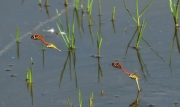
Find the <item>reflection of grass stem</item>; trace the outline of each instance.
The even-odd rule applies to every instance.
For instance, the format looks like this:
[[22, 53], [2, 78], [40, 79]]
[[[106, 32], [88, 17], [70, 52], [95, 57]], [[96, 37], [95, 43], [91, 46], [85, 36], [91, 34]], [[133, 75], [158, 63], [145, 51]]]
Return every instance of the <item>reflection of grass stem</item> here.
[[115, 16], [116, 8], [115, 6], [112, 11], [112, 19], [110, 20], [114, 21], [115, 20]]
[[91, 14], [92, 9], [92, 5], [94, 0], [88, 0], [87, 7], [87, 13], [90, 14]]
[[20, 43], [20, 42], [19, 29], [17, 25], [16, 30], [16, 42], [19, 43]]
[[136, 18], [134, 17], [127, 7], [125, 0], [123, 0], [125, 7], [128, 12], [136, 24], [137, 26], [141, 26], [140, 21], [141, 16], [142, 16], [147, 9], [153, 1], [153, 0], [150, 1], [147, 5], [142, 11], [139, 15], [139, 9], [138, 0], [136, 0]]
[[33, 61], [31, 56], [30, 67], [30, 69], [27, 69], [26, 72], [26, 81], [27, 79], [29, 83], [32, 83], [33, 81], [33, 70], [32, 69]]
[[178, 23], [178, 12], [180, 0], [178, 0], [176, 4], [174, 3], [173, 5], [172, 0], [169, 0], [170, 9], [174, 19], [175, 25], [175, 26], [179, 26]]
[[144, 30], [146, 27], [147, 22], [143, 22], [146, 20], [143, 20], [142, 27], [138, 29], [140, 29], [140, 31], [138, 33], [138, 38], [136, 43], [136, 47], [138, 50], [140, 42], [141, 41]]
[[79, 98], [79, 107], [82, 107], [82, 95], [80, 89], [79, 90], [78, 94]]

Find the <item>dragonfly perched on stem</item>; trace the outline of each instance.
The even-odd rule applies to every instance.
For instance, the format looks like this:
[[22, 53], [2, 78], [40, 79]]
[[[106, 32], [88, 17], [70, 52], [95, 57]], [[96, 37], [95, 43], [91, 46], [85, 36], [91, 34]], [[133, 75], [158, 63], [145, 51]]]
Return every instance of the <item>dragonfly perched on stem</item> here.
[[122, 65], [118, 62], [116, 61], [117, 62], [113, 62], [112, 65], [114, 67], [120, 68], [126, 75], [128, 75], [129, 78], [134, 79], [136, 80], [138, 91], [140, 91], [139, 81], [138, 83], [139, 76], [135, 73], [131, 73], [125, 70]]
[[32, 35], [31, 38], [31, 39], [35, 40], [39, 40], [45, 44], [48, 48], [53, 48], [59, 51], [62, 51], [60, 49], [56, 47], [53, 43], [46, 42], [41, 35], [40, 35], [36, 33], [37, 34]]

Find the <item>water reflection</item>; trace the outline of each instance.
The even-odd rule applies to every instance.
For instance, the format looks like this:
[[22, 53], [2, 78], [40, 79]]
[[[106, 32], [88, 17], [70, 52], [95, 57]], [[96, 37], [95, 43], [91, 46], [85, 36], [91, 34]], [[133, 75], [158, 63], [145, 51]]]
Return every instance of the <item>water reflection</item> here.
[[103, 77], [103, 73], [100, 62], [100, 58], [98, 56], [97, 60], [98, 58], [98, 82], [100, 82], [100, 77]]
[[48, 6], [45, 6], [46, 13], [49, 19], [51, 19], [48, 8]]
[[20, 42], [16, 42], [17, 50], [17, 56], [19, 60], [20, 54]]
[[148, 76], [150, 76], [148, 72], [148, 70], [145, 63], [144, 62], [139, 51], [139, 49], [135, 49], [137, 54], [138, 59], [141, 69], [144, 79], [147, 81], [145, 73], [146, 72]]
[[116, 32], [116, 30], [114, 20], [110, 21], [112, 22], [112, 26], [115, 34]]
[[170, 57], [169, 66], [171, 70], [172, 73], [172, 57], [174, 48], [175, 40], [177, 45], [178, 51], [180, 54], [180, 45], [178, 36], [178, 32], [179, 28], [177, 27], [175, 27], [174, 34], [174, 35], [171, 46]]
[[139, 98], [140, 92], [139, 90], [137, 93], [137, 95], [136, 100], [128, 106], [131, 107], [138, 107], [138, 106], [140, 102]]
[[34, 104], [33, 99], [33, 83], [29, 82], [28, 78], [27, 80], [26, 78], [26, 83], [28, 91], [29, 92], [31, 97], [32, 107], [33, 107]]
[[70, 80], [72, 80], [72, 71], [74, 71], [74, 73], [76, 84], [76, 89], [77, 87], [77, 81], [76, 68], [76, 57], [75, 50], [71, 50], [73, 51], [68, 51], [68, 54], [66, 59], [64, 65], [63, 69], [61, 71], [59, 83], [59, 89], [61, 85], [61, 83], [64, 75], [65, 69], [66, 71], [67, 64], [69, 61], [69, 68], [70, 76]]

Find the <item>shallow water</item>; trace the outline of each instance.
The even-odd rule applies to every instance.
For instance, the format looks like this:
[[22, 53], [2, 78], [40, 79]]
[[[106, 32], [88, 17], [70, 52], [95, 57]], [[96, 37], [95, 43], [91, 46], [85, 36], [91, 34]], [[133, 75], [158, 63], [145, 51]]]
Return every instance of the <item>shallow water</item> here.
[[[173, 107], [175, 101], [179, 102], [179, 81], [179, 54], [177, 38], [174, 39], [174, 47], [171, 55], [171, 49], [175, 31], [174, 26], [174, 22], [169, 7], [168, 1], [161, 0], [157, 1], [154, 1], [142, 17], [148, 20], [147, 26], [143, 35], [143, 39], [140, 44], [140, 51], [129, 47], [126, 55], [127, 46], [137, 28], [135, 24], [124, 7], [123, 1], [115, 0], [111, 1], [107, 0], [101, 1], [102, 13], [101, 19], [103, 23], [101, 27], [102, 36], [103, 40], [101, 50], [101, 54], [102, 58], [98, 59], [90, 56], [93, 55], [97, 55], [96, 37], [95, 36], [99, 26], [98, 5], [98, 1], [95, 1], [93, 5], [92, 16], [97, 25], [93, 24], [92, 29], [94, 37], [92, 37], [89, 30], [87, 13], [83, 17], [83, 22], [84, 32], [80, 34], [78, 30], [78, 26], [76, 21], [75, 33], [76, 39], [76, 48], [75, 53], [71, 53], [69, 54], [61, 37], [54, 34], [44, 32], [45, 38], [46, 40], [55, 44], [63, 51], [59, 53], [57, 50], [47, 48], [44, 54], [44, 60], [42, 50], [42, 42], [33, 40], [30, 38], [34, 31], [42, 35], [42, 30], [53, 28], [57, 31], [56, 22], [58, 22], [56, 14], [56, 8], [61, 14], [61, 19], [64, 27], [66, 30], [66, 17], [65, 8], [62, 1], [55, 0], [53, 1], [49, 1], [50, 6], [48, 7], [49, 15], [47, 14], [44, 5], [41, 11], [37, 1], [26, 1], [20, 0], [16, 2], [5, 0], [0, 5], [1, 7], [0, 12], [2, 17], [0, 20], [1, 24], [0, 41], [0, 66], [1, 70], [0, 77], [0, 106], [5, 107], [20, 107], [24, 106], [28, 107], [33, 105], [35, 107], [65, 107], [69, 96], [72, 104], [76, 107], [78, 106], [78, 90], [81, 89], [83, 100], [83, 106], [88, 106], [90, 94], [94, 92], [94, 107], [116, 107], [120, 105], [124, 107], [130, 106], [133, 102], [138, 101], [133, 106], [146, 107], [151, 104], [160, 107]], [[129, 78], [120, 70], [111, 66], [111, 63], [116, 60], [120, 61], [125, 69], [130, 72], [136, 72], [140, 77], [139, 83], [142, 90], [138, 95], [136, 82]], [[33, 97], [28, 90], [25, 79], [26, 69], [29, 68], [31, 56], [33, 59]], [[15, 38], [15, 28], [18, 24], [19, 28], [21, 41], [19, 48], [19, 58]], [[72, 25], [73, 13], [73, 1], [69, 1], [68, 12], [68, 16], [69, 24]], [[114, 6], [116, 7], [115, 24], [115, 34], [112, 26], [111, 17], [112, 10]], [[133, 2], [127, 2], [128, 7], [135, 15], [135, 6]], [[137, 37], [135, 37], [129, 46], [135, 46]], [[141, 10], [147, 2], [144, 1], [139, 4]], [[105, 94], [103, 97], [99, 94], [103, 89]], [[85, 9], [87, 3], [83, 0], [84, 8]], [[10, 74], [16, 74], [16, 77], [11, 77]], [[79, 15], [81, 18], [81, 12], [79, 9]], [[76, 59], [72, 59], [74, 55]], [[6, 69], [10, 69], [10, 71], [6, 71]]]

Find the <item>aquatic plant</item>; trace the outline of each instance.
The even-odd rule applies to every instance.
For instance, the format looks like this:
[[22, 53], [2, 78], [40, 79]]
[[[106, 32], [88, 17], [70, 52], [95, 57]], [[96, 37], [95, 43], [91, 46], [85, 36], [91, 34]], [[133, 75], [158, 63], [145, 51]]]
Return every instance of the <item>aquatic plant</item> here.
[[137, 29], [139, 30], [138, 35], [138, 36], [136, 44], [136, 49], [140, 48], [139, 47], [140, 41], [141, 41], [144, 30], [146, 28], [147, 22], [144, 21], [146, 20], [143, 20], [142, 25], [142, 27]]
[[92, 93], [90, 96], [89, 107], [93, 107], [94, 94]]
[[179, 26], [178, 21], [178, 12], [180, 0], [176, 1], [178, 2], [173, 4], [172, 1], [173, 0], [169, 0], [170, 9], [174, 19], [175, 26], [178, 27]]
[[110, 20], [114, 21], [115, 20], [115, 16], [116, 8], [115, 6], [112, 11], [112, 19]]
[[82, 95], [80, 90], [80, 88], [78, 92], [79, 102], [79, 107], [82, 107]]
[[48, 1], [50, 0], [46, 0], [45, 3], [44, 7], [45, 6], [49, 6]]
[[42, 5], [42, 0], [37, 0], [39, 1], [39, 5]]
[[33, 81], [33, 66], [32, 68], [33, 64], [33, 60], [31, 56], [30, 67], [30, 68], [26, 70], [26, 80], [30, 83], [34, 82]]
[[125, 0], [123, 0], [124, 4], [125, 7], [128, 12], [138, 27], [140, 27], [141, 26], [140, 21], [140, 19], [144, 13], [154, 0], [151, 0], [142, 11], [139, 15], [139, 7], [138, 0], [136, 0], [136, 18], [135, 18], [127, 7]]
[[74, 31], [75, 21], [74, 17], [75, 18], [73, 13], [73, 18], [72, 31], [70, 35], [70, 27], [68, 24], [68, 35], [66, 34], [63, 28], [59, 13], [58, 14], [58, 9], [57, 12], [59, 24], [57, 23], [56, 22], [59, 31], [67, 48], [69, 50], [75, 49], [75, 38]]
[[103, 15], [102, 14], [101, 9], [101, 2], [102, 1], [98, 0], [98, 6], [99, 16]]
[[97, 39], [97, 49], [98, 53], [97, 57], [100, 57], [100, 50], [102, 42], [102, 38], [99, 38], [99, 36], [98, 31], [96, 35]]
[[90, 14], [91, 14], [92, 9], [92, 5], [94, 0], [88, 0], [87, 5], [87, 13]]
[[79, 6], [79, 0], [75, 0], [75, 10], [78, 10]]
[[68, 4], [68, 0], [65, 0], [64, 3], [65, 6], [69, 5]]
[[20, 39], [19, 30], [18, 26], [16, 26], [16, 42], [19, 43], [20, 43]]

